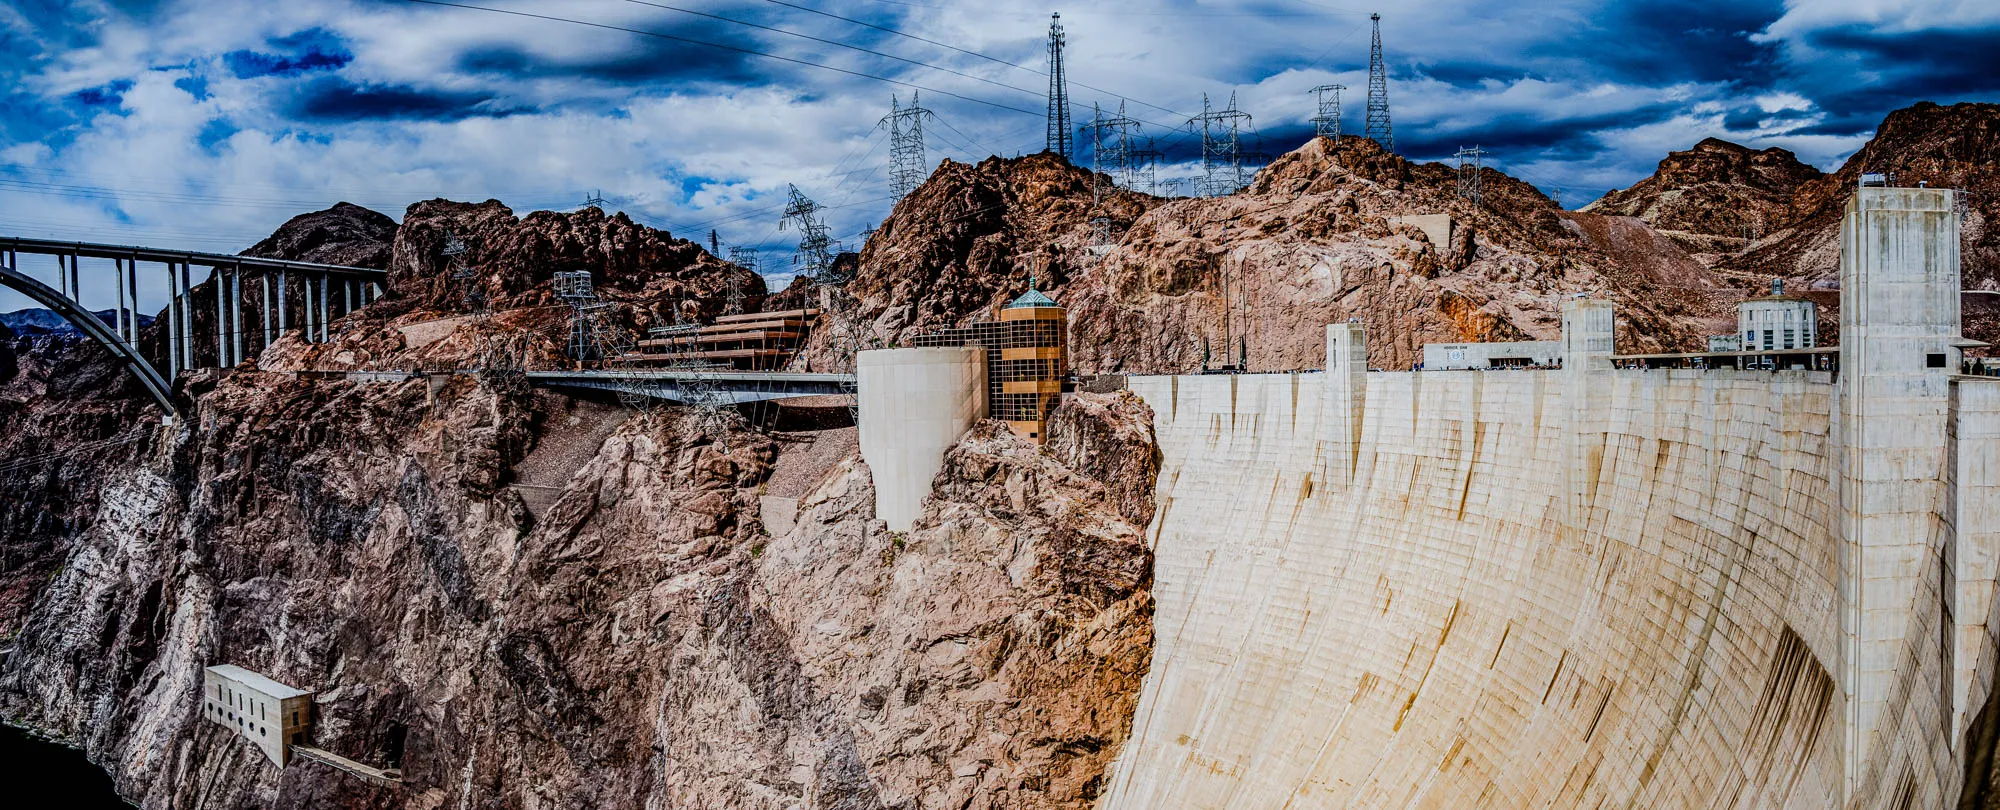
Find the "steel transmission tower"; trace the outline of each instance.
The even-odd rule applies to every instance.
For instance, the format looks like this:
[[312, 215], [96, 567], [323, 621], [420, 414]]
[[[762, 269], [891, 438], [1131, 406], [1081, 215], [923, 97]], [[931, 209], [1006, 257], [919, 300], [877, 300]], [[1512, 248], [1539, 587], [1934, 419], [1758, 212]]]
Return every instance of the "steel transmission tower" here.
[[801, 235], [792, 263], [814, 282], [833, 284], [846, 280], [833, 278], [834, 259], [829, 227], [817, 214], [823, 208], [798, 190], [795, 185], [788, 185], [790, 200], [784, 211], [780, 229], [788, 222], [796, 222]]
[[1144, 150], [1136, 150], [1133, 146], [1133, 132], [1139, 128], [1139, 122], [1126, 116], [1125, 103], [1121, 100], [1117, 114], [1110, 118], [1103, 117], [1101, 108], [1093, 103], [1093, 119], [1088, 128], [1092, 137], [1092, 174], [1103, 173], [1114, 176], [1119, 184], [1129, 189], [1133, 187], [1135, 161]]
[[1318, 107], [1317, 115], [1310, 120], [1316, 125], [1316, 135], [1337, 140], [1341, 135], [1340, 127], [1341, 110], [1340, 91], [1346, 89], [1344, 85], [1336, 84], [1328, 84], [1315, 87], [1308, 91], [1317, 95]]
[[1457, 192], [1459, 197], [1471, 200], [1476, 210], [1481, 206], [1483, 187], [1482, 171], [1484, 150], [1476, 145], [1469, 149], [1461, 148], [1454, 154], [1458, 161], [1457, 178]]
[[892, 95], [892, 113], [881, 120], [888, 125], [891, 141], [891, 175], [892, 193], [899, 200], [922, 184], [926, 176], [926, 164], [923, 122], [932, 115], [931, 111], [921, 107], [918, 95], [913, 93], [912, 103], [907, 107], [902, 107], [897, 99]]
[[1073, 145], [1065, 69], [1063, 59], [1063, 50], [1066, 40], [1059, 13], [1053, 14], [1049, 32], [1049, 55], [1050, 59], [1046, 149], [1068, 159], [1072, 157]]
[[[759, 265], [758, 252], [756, 248], [737, 245], [732, 245], [729, 249], [728, 261], [732, 264], [755, 273], [760, 272]], [[742, 312], [743, 293], [740, 279], [733, 272], [729, 277], [726, 303], [727, 313], [738, 314]]]
[[1232, 93], [1228, 107], [1222, 110], [1213, 110], [1205, 93], [1202, 114], [1189, 120], [1190, 127], [1198, 127], [1202, 138], [1203, 177], [1197, 181], [1197, 196], [1211, 197], [1232, 194], [1246, 185], [1243, 175], [1243, 156], [1240, 134], [1242, 129], [1251, 126], [1251, 115], [1236, 109], [1236, 95]]
[[1379, 21], [1380, 14], [1370, 14], [1373, 27], [1370, 58], [1369, 93], [1367, 103], [1366, 137], [1375, 140], [1387, 151], [1393, 153], [1395, 149], [1387, 91], [1387, 78], [1382, 46]]

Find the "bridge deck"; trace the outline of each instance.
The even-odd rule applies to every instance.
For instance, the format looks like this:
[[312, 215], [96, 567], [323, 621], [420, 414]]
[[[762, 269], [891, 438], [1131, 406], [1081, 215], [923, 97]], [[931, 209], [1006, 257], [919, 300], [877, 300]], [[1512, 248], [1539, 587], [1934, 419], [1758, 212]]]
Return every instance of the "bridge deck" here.
[[315, 273], [380, 282], [386, 281], [387, 271], [374, 269], [234, 255], [99, 243], [72, 242], [0, 236], [0, 250], [37, 255], [79, 256], [92, 258], [119, 259], [163, 263], [176, 262], [209, 267], [228, 267], [254, 271], [272, 271], [283, 270]]
[[396, 771], [376, 768], [332, 753], [324, 750], [305, 746], [293, 745], [290, 750], [301, 759], [318, 762], [357, 777], [369, 783], [384, 787], [400, 787], [403, 782], [400, 771]]

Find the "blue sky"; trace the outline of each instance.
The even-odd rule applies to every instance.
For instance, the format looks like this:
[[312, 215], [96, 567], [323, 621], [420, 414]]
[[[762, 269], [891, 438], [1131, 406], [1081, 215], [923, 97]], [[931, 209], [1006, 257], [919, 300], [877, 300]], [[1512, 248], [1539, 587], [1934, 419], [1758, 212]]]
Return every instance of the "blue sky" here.
[[[1885, 112], [1919, 101], [2000, 100], [2000, 4], [1989, 0], [1822, 0], [1779, 2], [1407, 0], [1393, 5], [1317, 0], [1105, 0], [1074, 8], [947, 0], [659, 0], [451, 0], [508, 13], [397, 0], [12, 1], [0, 10], [0, 233], [237, 252], [294, 214], [348, 200], [397, 217], [412, 200], [498, 198], [518, 210], [575, 208], [593, 190], [638, 220], [696, 239], [716, 227], [725, 242], [760, 246], [781, 284], [794, 233], [776, 228], [788, 182], [829, 206], [835, 234], [850, 243], [888, 211], [887, 143], [876, 121], [919, 86], [940, 124], [930, 127], [928, 161], [1038, 151], [1043, 145], [1047, 13], [1063, 11], [1074, 101], [1126, 107], [1173, 162], [1160, 176], [1191, 176], [1199, 142], [1185, 134], [1186, 117], [1235, 93], [1270, 153], [1293, 149], [1311, 133], [1312, 85], [1347, 84], [1345, 127], [1362, 127], [1370, 11], [1381, 10], [1398, 150], [1415, 159], [1444, 159], [1461, 146], [1485, 146], [1493, 163], [1575, 206], [1645, 175], [1665, 153], [1713, 135], [1757, 147], [1782, 146], [1829, 170], [1865, 141]], [[0, 293], [0, 311], [23, 304]]]

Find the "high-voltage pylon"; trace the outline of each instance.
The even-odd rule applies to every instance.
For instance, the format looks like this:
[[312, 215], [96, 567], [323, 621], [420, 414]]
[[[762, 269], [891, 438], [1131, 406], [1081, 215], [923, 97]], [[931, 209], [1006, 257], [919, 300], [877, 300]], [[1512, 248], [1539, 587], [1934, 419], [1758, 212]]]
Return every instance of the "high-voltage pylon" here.
[[[729, 263], [754, 273], [760, 272], [757, 248], [738, 245], [732, 245], [729, 249]], [[728, 314], [738, 314], [742, 312], [743, 292], [740, 278], [732, 272], [729, 276], [725, 305]]]
[[1455, 154], [1457, 161], [1457, 192], [1459, 197], [1472, 201], [1475, 211], [1481, 207], [1483, 187], [1482, 171], [1484, 150], [1476, 145], [1470, 149], [1460, 148]]
[[1046, 150], [1068, 159], [1072, 157], [1073, 139], [1063, 55], [1066, 39], [1058, 12], [1052, 15], [1049, 31], [1049, 81]]
[[1157, 195], [1160, 185], [1157, 176], [1157, 166], [1164, 156], [1163, 152], [1151, 147], [1150, 142], [1147, 147], [1133, 150], [1130, 154], [1132, 180], [1128, 182], [1128, 187], [1138, 191], [1143, 185], [1143, 190], [1150, 195]]
[[1140, 126], [1139, 122], [1126, 116], [1125, 103], [1121, 99], [1117, 115], [1107, 118], [1099, 105], [1093, 103], [1093, 117], [1088, 129], [1092, 139], [1092, 174], [1103, 173], [1115, 177], [1118, 184], [1131, 189], [1134, 176], [1134, 155], [1133, 134]]
[[822, 208], [794, 186], [788, 186], [790, 199], [780, 224], [780, 230], [789, 222], [796, 222], [801, 236], [792, 262], [803, 275], [818, 283], [839, 283], [845, 280], [834, 278], [834, 258], [829, 226], [818, 216]]
[[1336, 140], [1340, 137], [1341, 115], [1340, 91], [1346, 89], [1344, 85], [1336, 84], [1326, 84], [1315, 87], [1308, 91], [1317, 95], [1317, 115], [1310, 120], [1315, 124], [1317, 136]]
[[922, 184], [926, 176], [926, 159], [923, 126], [926, 119], [932, 117], [932, 113], [921, 106], [918, 94], [913, 93], [911, 105], [902, 107], [898, 99], [892, 95], [892, 112], [880, 121], [889, 127], [891, 143], [891, 178], [892, 194], [899, 200]]
[[1379, 21], [1380, 14], [1370, 14], [1373, 27], [1370, 58], [1369, 91], [1367, 106], [1366, 136], [1382, 145], [1384, 150], [1393, 153], [1395, 149], [1387, 90], [1387, 75], [1382, 46]]
[[[559, 271], [554, 274], [552, 286], [557, 297], [573, 309], [566, 352], [580, 367], [590, 363], [608, 365], [618, 362], [632, 352], [632, 344], [610, 320], [611, 304], [602, 300], [595, 294], [590, 271]], [[636, 381], [627, 381], [617, 388], [618, 397], [625, 405], [642, 408], [651, 400]]]
[[1236, 109], [1236, 95], [1232, 92], [1228, 107], [1222, 110], [1213, 110], [1205, 93], [1202, 114], [1189, 120], [1190, 127], [1197, 127], [1202, 137], [1202, 161], [1203, 175], [1197, 182], [1197, 196], [1213, 197], [1232, 194], [1245, 186], [1241, 130], [1251, 125], [1251, 115]]

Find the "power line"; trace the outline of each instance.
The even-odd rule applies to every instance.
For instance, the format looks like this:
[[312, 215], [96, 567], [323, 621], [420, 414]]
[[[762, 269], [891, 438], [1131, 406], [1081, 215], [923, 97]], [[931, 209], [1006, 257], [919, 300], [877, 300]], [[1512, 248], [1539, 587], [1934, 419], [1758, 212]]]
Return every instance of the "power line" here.
[[624, 0], [629, 3], [683, 13], [794, 37], [868, 54], [916, 66], [940, 71], [1007, 89], [1033, 94], [1033, 91], [956, 70], [902, 57], [863, 47], [729, 17], [641, 0]]
[[613, 25], [507, 9], [502, 9], [434, 0], [405, 0], [407, 2], [471, 10], [610, 30], [776, 60], [934, 93], [996, 108], [1029, 115], [1041, 115], [1041, 113], [914, 83], [886, 77], [774, 54], [686, 37]]
[[[780, 0], [763, 0], [766, 2], [842, 21], [943, 48], [998, 64], [1046, 77], [1047, 72], [1002, 59], [935, 40], [907, 33], [893, 28], [798, 5]], [[1179, 117], [1186, 117], [1183, 113], [1079, 82], [1070, 83], [1088, 90], [1135, 103]]]

